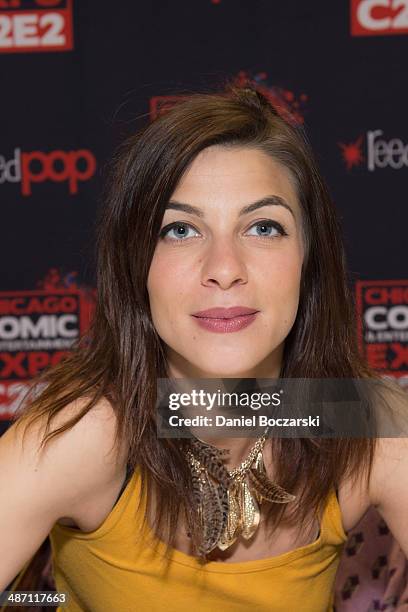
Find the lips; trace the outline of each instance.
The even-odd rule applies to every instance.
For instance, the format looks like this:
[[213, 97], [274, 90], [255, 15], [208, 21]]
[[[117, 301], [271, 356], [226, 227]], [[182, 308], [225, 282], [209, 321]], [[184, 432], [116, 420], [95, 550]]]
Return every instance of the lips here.
[[218, 307], [205, 310], [194, 313], [191, 315], [198, 318], [213, 319], [233, 319], [231, 318], [247, 315], [254, 314], [259, 311], [255, 310], [257, 309], [241, 306], [236, 306], [227, 308], [222, 307]]
[[219, 307], [197, 312], [192, 315], [196, 320], [197, 324], [202, 328], [208, 331], [218, 333], [227, 333], [239, 331], [249, 326], [255, 319], [258, 312], [256, 309], [240, 306], [233, 306], [235, 307], [225, 308]]

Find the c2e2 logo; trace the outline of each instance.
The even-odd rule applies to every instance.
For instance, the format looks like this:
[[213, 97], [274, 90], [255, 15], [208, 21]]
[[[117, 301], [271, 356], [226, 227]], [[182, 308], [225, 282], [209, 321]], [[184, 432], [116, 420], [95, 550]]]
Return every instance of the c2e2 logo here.
[[41, 51], [67, 51], [73, 49], [72, 4], [72, 0], [0, 0], [0, 53], [36, 52]]
[[403, 34], [408, 33], [408, 0], [351, 0], [351, 34], [354, 36], [367, 36], [397, 34]]

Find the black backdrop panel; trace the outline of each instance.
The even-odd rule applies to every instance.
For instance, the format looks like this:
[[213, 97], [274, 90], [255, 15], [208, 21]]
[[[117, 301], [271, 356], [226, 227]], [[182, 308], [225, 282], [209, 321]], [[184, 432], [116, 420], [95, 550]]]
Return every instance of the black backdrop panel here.
[[2, 77], [0, 167], [1, 218], [0, 341], [0, 418], [9, 418], [28, 379], [63, 353], [86, 325], [93, 306], [93, 226], [108, 161], [117, 143], [144, 123], [169, 97], [220, 85], [225, 78], [249, 78], [284, 103], [303, 121], [341, 216], [351, 278], [355, 285], [361, 347], [374, 367], [406, 384], [408, 368], [407, 228], [406, 185], [408, 170], [407, 82], [408, 22], [408, 0], [396, 10], [374, 0], [283, 2], [260, 0], [185, 0], [148, 2], [79, 0], [1, 0], [0, 5], [0, 61]]

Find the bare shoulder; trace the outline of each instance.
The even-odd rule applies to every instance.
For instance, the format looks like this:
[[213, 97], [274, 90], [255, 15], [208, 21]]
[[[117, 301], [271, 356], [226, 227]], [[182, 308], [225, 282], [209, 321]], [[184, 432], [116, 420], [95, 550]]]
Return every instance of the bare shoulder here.
[[363, 472], [343, 482], [339, 490], [339, 500], [343, 521], [343, 525], [346, 531], [354, 527], [364, 515], [370, 506], [374, 506], [384, 518], [397, 539], [404, 527], [408, 535], [408, 395], [395, 381], [385, 380], [375, 380], [370, 388], [371, 396], [371, 404], [374, 409], [377, 436], [369, 481]]
[[[111, 403], [104, 396], [95, 405], [88, 409], [89, 398], [81, 397], [67, 405], [52, 417], [49, 431], [53, 432], [61, 429], [57, 436], [53, 437], [47, 446], [47, 451], [56, 455], [61, 451], [62, 455], [69, 452], [69, 459], [73, 461], [73, 452], [75, 449], [75, 456], [90, 456], [99, 451], [105, 458], [106, 454], [114, 457], [118, 450], [114, 443], [117, 423], [117, 416]], [[29, 413], [20, 418], [10, 429], [10, 434], [21, 437], [23, 448], [27, 441], [30, 449], [35, 444], [40, 456], [40, 442], [46, 432], [46, 419], [45, 415], [34, 421]]]
[[377, 418], [379, 431], [369, 488], [370, 502], [377, 507], [381, 513], [392, 505], [391, 499], [396, 496], [401, 500], [406, 499], [407, 506], [404, 508], [408, 516], [408, 394], [396, 382], [386, 381], [381, 385], [377, 403]]
[[395, 498], [401, 500], [406, 499], [407, 506], [405, 510], [408, 514], [408, 438], [404, 437], [396, 438], [382, 438], [378, 439], [376, 452], [370, 482], [369, 492], [371, 503], [377, 507], [380, 511], [390, 505], [388, 500]]
[[88, 400], [82, 398], [64, 406], [51, 423], [51, 431], [68, 424], [72, 418], [78, 418], [77, 424], [67, 428], [41, 447], [48, 419], [44, 416], [32, 421], [28, 412], [16, 422], [0, 437], [0, 539], [2, 547], [0, 558], [0, 592], [12, 580], [36, 551], [59, 518], [87, 514], [92, 516], [98, 500], [105, 495], [112, 496], [112, 491], [123, 476], [123, 464], [127, 453], [115, 443], [116, 423], [115, 412], [107, 400], [100, 401], [85, 413]]
[[399, 438], [383, 438], [378, 440], [378, 446], [372, 472], [369, 490], [370, 500], [384, 519], [406, 556], [408, 557], [408, 437]]
[[408, 438], [394, 438], [377, 438], [375, 445], [375, 449], [370, 478], [368, 482], [365, 473], [360, 473], [357, 477], [345, 479], [339, 488], [339, 503], [341, 511], [343, 524], [345, 531], [353, 529], [366, 513], [370, 506], [375, 507], [387, 522], [392, 530], [393, 517], [400, 513], [408, 516]]
[[[107, 399], [103, 398], [81, 416], [90, 399], [80, 398], [65, 406], [51, 421], [50, 431], [55, 431], [62, 427], [69, 427], [54, 437], [43, 447], [40, 447], [46, 431], [46, 418], [42, 417], [34, 422], [29, 416], [24, 416], [11, 426], [1, 438], [0, 459], [2, 450], [4, 454], [9, 453], [15, 460], [10, 462], [11, 472], [8, 476], [13, 482], [13, 472], [17, 482], [28, 481], [43, 485], [50, 502], [56, 505], [57, 516], [70, 516], [79, 504], [83, 504], [86, 496], [97, 492], [118, 479], [123, 472], [123, 466], [127, 456], [125, 448], [115, 440], [117, 418], [114, 408]], [[74, 426], [68, 426], [71, 419], [78, 419]], [[51, 487], [44, 486], [47, 481]]]
[[348, 478], [343, 481], [339, 487], [338, 494], [339, 504], [341, 512], [343, 528], [347, 532], [354, 528], [366, 513], [371, 503], [367, 486], [367, 481], [363, 474], [359, 474], [353, 478]]

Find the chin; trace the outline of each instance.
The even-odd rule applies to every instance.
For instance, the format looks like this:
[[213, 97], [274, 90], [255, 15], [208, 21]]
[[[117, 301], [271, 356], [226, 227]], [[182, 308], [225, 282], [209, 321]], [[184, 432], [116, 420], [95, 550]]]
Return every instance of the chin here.
[[260, 366], [265, 364], [265, 359], [271, 354], [269, 349], [254, 351], [255, 347], [253, 342], [249, 345], [243, 345], [229, 349], [226, 346], [217, 348], [213, 345], [208, 351], [205, 347], [201, 346], [201, 351], [197, 345], [196, 351], [191, 351], [191, 347], [180, 347], [167, 345], [167, 357], [174, 367], [183, 377], [190, 378], [252, 378], [257, 376], [253, 374], [259, 371]]
[[206, 378], [244, 378], [248, 376], [248, 372], [256, 371], [257, 363], [239, 363], [239, 369], [237, 369], [237, 358], [230, 364], [224, 360], [220, 359], [218, 364], [218, 360], [211, 359], [208, 362], [192, 363], [194, 369], [203, 373]]

